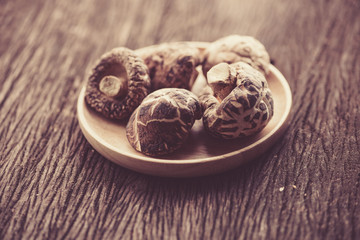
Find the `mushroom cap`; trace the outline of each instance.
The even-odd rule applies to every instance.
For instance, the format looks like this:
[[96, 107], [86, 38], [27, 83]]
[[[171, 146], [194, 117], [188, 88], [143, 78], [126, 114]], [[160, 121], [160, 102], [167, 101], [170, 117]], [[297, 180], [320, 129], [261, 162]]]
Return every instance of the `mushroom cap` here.
[[205, 75], [213, 66], [219, 63], [224, 62], [229, 64], [241, 61], [249, 64], [255, 68], [260, 71], [265, 75], [269, 72], [270, 58], [263, 44], [254, 38], [250, 36], [231, 35], [226, 37], [218, 39], [210, 44], [206, 49], [204, 55], [203, 71]]
[[173, 42], [171, 43], [165, 43], [148, 47], [147, 46], [146, 51], [138, 51], [139, 55], [143, 58], [145, 63], [148, 67], [151, 80], [151, 85], [152, 91], [163, 88], [179, 88], [190, 89], [196, 79], [198, 72], [195, 70], [196, 66], [200, 65], [202, 61], [200, 52], [198, 48], [186, 42]]
[[[127, 119], [150, 91], [150, 80], [147, 67], [142, 60], [134, 51], [124, 47], [120, 47], [112, 50], [102, 56], [94, 68], [90, 77], [89, 77], [85, 95], [85, 99], [88, 105], [92, 108], [106, 117], [113, 119]], [[117, 87], [119, 87], [119, 82], [113, 79], [120, 79], [123, 87], [120, 91], [120, 95], [112, 92], [107, 85], [112, 84]], [[101, 84], [102, 79], [106, 80], [105, 84]], [[109, 94], [105, 94], [103, 89], [107, 90]]]
[[[209, 90], [199, 98], [204, 109], [203, 122], [205, 128], [211, 135], [226, 139], [232, 139], [240, 137], [249, 136], [257, 133], [263, 129], [271, 119], [273, 115], [274, 104], [271, 92], [264, 75], [246, 63], [240, 62], [229, 65], [235, 75], [231, 77], [235, 82], [235, 86], [227, 96], [222, 99], [216, 97], [217, 87]], [[219, 80], [222, 84], [225, 81]], [[234, 84], [234, 82], [229, 82], [229, 84]]]
[[126, 133], [128, 140], [132, 147], [138, 151], [150, 156], [156, 156], [170, 153], [181, 147], [187, 138], [196, 119], [202, 118], [202, 109], [197, 97], [192, 93], [186, 89], [170, 88], [164, 88], [156, 91], [148, 95], [137, 109], [132, 114], [126, 127]]

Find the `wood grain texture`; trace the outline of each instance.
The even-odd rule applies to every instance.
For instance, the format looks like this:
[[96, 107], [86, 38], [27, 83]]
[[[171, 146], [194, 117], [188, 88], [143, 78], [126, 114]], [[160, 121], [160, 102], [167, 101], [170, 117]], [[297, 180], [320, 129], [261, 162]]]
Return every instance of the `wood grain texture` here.
[[[0, 239], [360, 239], [360, 5], [358, 0], [339, 1], [331, 0], [309, 1], [267, 0], [245, 1], [190, 1], [141, 0], [113, 1], [88, 0], [66, 1], [48, 1], [0, 0], [0, 227]], [[293, 108], [290, 127], [283, 138], [268, 152], [252, 163], [220, 175], [189, 179], [172, 179], [152, 177], [136, 173], [113, 164], [94, 151], [82, 135], [76, 117], [76, 101], [79, 91], [96, 59], [102, 54], [114, 47], [125, 46], [133, 49], [167, 41], [211, 41], [233, 33], [254, 36], [264, 43], [276, 65], [288, 80], [293, 92]]]

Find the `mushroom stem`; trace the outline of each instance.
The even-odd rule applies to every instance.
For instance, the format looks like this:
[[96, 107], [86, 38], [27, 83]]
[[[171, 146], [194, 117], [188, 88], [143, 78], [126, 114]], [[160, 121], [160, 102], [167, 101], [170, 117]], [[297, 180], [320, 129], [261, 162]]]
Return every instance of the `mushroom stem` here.
[[214, 96], [220, 101], [222, 101], [234, 88], [236, 84], [235, 76], [236, 74], [231, 66], [226, 63], [219, 63], [210, 69], [207, 74], [207, 80], [209, 85], [212, 89], [214, 93]]
[[120, 77], [113, 76], [109, 75], [111, 76], [106, 76], [102, 78], [99, 84], [99, 90], [103, 93], [109, 97], [121, 97], [126, 95], [127, 93], [127, 79]]

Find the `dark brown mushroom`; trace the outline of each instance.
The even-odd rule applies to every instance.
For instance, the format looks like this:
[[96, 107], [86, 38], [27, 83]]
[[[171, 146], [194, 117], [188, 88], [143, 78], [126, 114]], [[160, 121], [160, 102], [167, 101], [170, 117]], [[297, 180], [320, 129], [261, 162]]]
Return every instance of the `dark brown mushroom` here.
[[148, 94], [150, 91], [150, 79], [148, 73], [148, 69], [141, 58], [133, 51], [124, 47], [120, 47], [112, 50], [101, 57], [88, 80], [85, 97], [87, 104], [92, 108], [106, 117], [113, 119], [127, 119], [135, 109]]
[[207, 77], [209, 86], [207, 90], [199, 99], [204, 108], [203, 123], [205, 128], [211, 135], [226, 139], [232, 139], [256, 134], [266, 126], [272, 117], [274, 106], [272, 95], [264, 75], [246, 63], [239, 62], [230, 65], [223, 63], [216, 65], [208, 71]]
[[181, 147], [187, 138], [196, 119], [202, 118], [202, 109], [197, 97], [192, 93], [186, 89], [170, 88], [164, 88], [156, 91], [148, 95], [134, 112], [131, 116], [126, 128], [126, 132], [128, 140], [132, 147], [138, 151], [150, 156], [155, 156], [164, 155], [173, 152]]
[[149, 69], [150, 78], [151, 78], [152, 91], [163, 88], [179, 88], [190, 89], [196, 78], [198, 73], [195, 69], [202, 61], [200, 52], [198, 48], [186, 42], [175, 42], [171, 43], [165, 43], [148, 47], [143, 50], [136, 51], [144, 60]]
[[270, 62], [270, 58], [263, 44], [254, 38], [250, 36], [231, 35], [226, 37], [218, 39], [210, 44], [206, 49], [204, 55], [203, 71], [206, 77], [207, 72], [214, 66], [219, 63], [225, 62], [229, 64], [241, 61], [249, 64], [253, 67], [260, 71], [265, 75], [268, 73], [269, 69]]

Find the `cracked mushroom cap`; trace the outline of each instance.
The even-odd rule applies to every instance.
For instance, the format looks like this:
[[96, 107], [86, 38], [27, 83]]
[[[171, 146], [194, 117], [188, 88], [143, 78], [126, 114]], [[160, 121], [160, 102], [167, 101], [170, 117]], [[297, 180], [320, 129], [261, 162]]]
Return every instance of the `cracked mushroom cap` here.
[[138, 51], [139, 54], [144, 60], [149, 69], [149, 73], [151, 80], [152, 91], [163, 88], [179, 88], [190, 89], [196, 79], [198, 72], [195, 70], [196, 66], [200, 65], [202, 61], [200, 52], [198, 48], [186, 42], [174, 42], [172, 43], [165, 43], [148, 47], [143, 51]]
[[219, 63], [225, 62], [229, 64], [234, 63], [241, 61], [249, 64], [253, 67], [260, 71], [265, 75], [269, 72], [270, 58], [263, 44], [254, 38], [250, 36], [231, 35], [226, 37], [218, 39], [210, 44], [205, 51], [204, 56], [203, 71], [206, 77], [207, 72], [214, 66]]
[[113, 119], [127, 119], [150, 91], [150, 79], [148, 73], [148, 69], [141, 58], [131, 50], [123, 47], [119, 47], [112, 50], [101, 57], [88, 80], [85, 96], [85, 100], [89, 106], [106, 117]]
[[208, 71], [208, 83], [210, 87], [207, 90], [199, 99], [204, 108], [203, 123], [205, 128], [211, 135], [226, 139], [231, 139], [253, 135], [261, 131], [267, 124], [273, 116], [273, 99], [265, 77], [258, 71], [246, 63], [240, 62], [229, 65], [225, 63], [218, 64]]
[[202, 118], [202, 109], [197, 97], [188, 90], [175, 88], [164, 88], [156, 91], [148, 95], [141, 104], [134, 112], [131, 116], [126, 128], [126, 134], [129, 142], [133, 148], [142, 153], [151, 156], [165, 155], [174, 151], [181, 147], [187, 138], [196, 119]]

